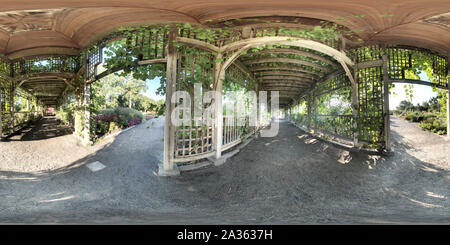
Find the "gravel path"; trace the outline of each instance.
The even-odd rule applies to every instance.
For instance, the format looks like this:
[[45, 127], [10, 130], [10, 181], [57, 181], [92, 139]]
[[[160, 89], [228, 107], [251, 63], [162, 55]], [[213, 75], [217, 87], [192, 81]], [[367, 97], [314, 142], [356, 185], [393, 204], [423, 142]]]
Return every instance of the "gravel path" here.
[[[450, 173], [448, 157], [444, 149], [450, 149], [450, 143], [441, 137], [423, 132], [415, 125], [393, 118], [393, 137], [395, 154], [389, 157], [371, 156], [360, 153], [350, 153], [309, 137], [299, 129], [286, 122], [281, 122], [279, 135], [274, 138], [260, 138], [252, 142], [238, 154], [219, 167], [213, 167], [168, 178], [158, 177], [154, 174], [163, 149], [163, 137], [164, 119], [160, 118], [147, 122], [119, 135], [98, 149], [90, 148], [80, 150], [79, 159], [49, 172], [23, 173], [1, 170], [0, 175], [0, 223], [140, 223], [163, 224], [234, 224], [239, 223], [262, 224], [347, 223], [450, 223]], [[107, 168], [92, 173], [84, 164], [100, 160]], [[426, 141], [418, 141], [422, 133], [428, 134]], [[437, 145], [423, 147], [426, 142]], [[9, 155], [3, 149], [1, 155]]]
[[54, 117], [45, 117], [36, 124], [22, 130], [22, 132], [10, 138], [5, 142], [0, 142], [0, 174], [6, 172], [31, 173], [41, 173], [67, 167], [78, 160], [88, 155], [93, 153], [101, 148], [100, 146], [86, 148], [81, 145], [76, 137], [72, 135], [72, 131], [69, 127], [60, 125]]

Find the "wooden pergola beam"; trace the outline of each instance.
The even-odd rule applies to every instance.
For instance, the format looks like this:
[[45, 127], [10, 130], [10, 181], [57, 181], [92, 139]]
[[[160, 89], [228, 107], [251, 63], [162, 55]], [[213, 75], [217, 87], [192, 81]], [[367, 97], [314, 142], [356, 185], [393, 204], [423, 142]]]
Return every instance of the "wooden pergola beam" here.
[[282, 84], [276, 83], [278, 84], [265, 83], [264, 85], [263, 83], [263, 88], [274, 87], [274, 88], [277, 87], [284, 87], [301, 88], [305, 88], [309, 87], [301, 84]]
[[283, 80], [277, 79], [263, 79], [262, 82], [265, 83], [281, 83], [285, 84], [289, 83], [304, 84], [311, 84], [311, 81], [302, 80], [298, 80], [292, 79], [294, 80], [284, 79]]
[[263, 79], [270, 80], [292, 80], [305, 81], [309, 82], [314, 81], [311, 79], [307, 79], [302, 77], [294, 76], [285, 75], [287, 76], [268, 75], [264, 75], [266, 76], [260, 76], [258, 77]]
[[287, 63], [301, 65], [307, 66], [319, 69], [322, 71], [328, 72], [332, 70], [329, 67], [323, 66], [319, 64], [311, 62], [298, 59], [288, 58], [257, 58], [259, 59], [255, 59], [244, 61], [243, 63], [247, 65], [257, 64], [266, 63]]
[[251, 48], [256, 47], [260, 47], [273, 44], [278, 44], [305, 48], [317, 51], [325, 54], [332, 57], [337, 60], [341, 60], [345, 63], [352, 66], [354, 65], [353, 61], [344, 53], [340, 51], [319, 42], [301, 38], [294, 37], [272, 36], [268, 36], [266, 37], [262, 37], [245, 39], [235, 42], [226, 45], [220, 48], [223, 53], [233, 51], [247, 45]]
[[269, 71], [265, 72], [260, 72], [259, 71], [258, 76], [281, 76], [296, 77], [309, 79], [313, 80], [317, 78], [317, 76], [310, 75], [302, 73], [293, 72], [285, 71]]
[[339, 66], [339, 64], [325, 57], [311, 52], [300, 50], [289, 48], [278, 48], [274, 49], [266, 49], [255, 52], [248, 53], [244, 55], [241, 56], [244, 57], [250, 57], [255, 56], [259, 54], [263, 54], [267, 53], [272, 54], [287, 54], [298, 55], [308, 57], [328, 64], [332, 66]]
[[321, 71], [320, 72], [308, 70], [298, 66], [281, 64], [282, 65], [274, 66], [262, 65], [254, 66], [250, 66], [249, 69], [250, 70], [254, 72], [257, 71], [284, 71], [297, 72], [307, 74], [311, 74], [316, 76], [320, 76], [325, 74], [325, 72]]

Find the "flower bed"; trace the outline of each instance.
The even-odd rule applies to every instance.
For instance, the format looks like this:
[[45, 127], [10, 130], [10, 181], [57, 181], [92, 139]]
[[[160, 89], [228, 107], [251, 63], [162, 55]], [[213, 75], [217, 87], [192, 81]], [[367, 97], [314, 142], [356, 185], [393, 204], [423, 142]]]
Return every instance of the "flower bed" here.
[[136, 110], [129, 108], [123, 108], [119, 107], [114, 109], [106, 109], [100, 112], [98, 115], [92, 116], [91, 124], [91, 128], [93, 133], [93, 138], [99, 138], [105, 135], [108, 135], [129, 127], [131, 127], [140, 124], [146, 120], [142, 113]]

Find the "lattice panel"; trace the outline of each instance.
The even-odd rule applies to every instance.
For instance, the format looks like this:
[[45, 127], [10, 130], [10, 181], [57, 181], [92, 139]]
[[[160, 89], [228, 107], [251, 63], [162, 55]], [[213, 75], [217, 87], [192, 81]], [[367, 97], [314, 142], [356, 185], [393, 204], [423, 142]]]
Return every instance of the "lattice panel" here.
[[414, 66], [418, 64], [416, 60], [415, 62], [413, 56], [420, 57], [423, 59], [426, 59], [431, 63], [434, 82], [437, 86], [443, 88], [447, 88], [448, 80], [448, 76], [447, 72], [448, 68], [448, 64], [445, 58], [436, 54], [422, 50], [402, 48], [387, 48], [386, 51], [388, 55], [389, 60], [388, 65], [388, 73], [390, 79], [406, 79], [405, 75], [405, 71], [414, 69]]
[[23, 60], [25, 59], [16, 60], [12, 62], [13, 72], [13, 76], [29, 74], [37, 73], [50, 72], [69, 72], [73, 73], [77, 72], [80, 66], [80, 60], [78, 56], [56, 56], [54, 57], [39, 57]]
[[[207, 91], [212, 90], [213, 76], [213, 66], [214, 58], [211, 53], [182, 46], [178, 49], [180, 55], [177, 62], [177, 76], [176, 91], [187, 91], [191, 96], [191, 103], [194, 103], [193, 98], [194, 84], [199, 82], [202, 86], [202, 92], [204, 96]], [[191, 120], [191, 124], [177, 127], [175, 131], [175, 150], [174, 154], [175, 158], [191, 157], [202, 154], [213, 152], [213, 137], [215, 124], [214, 123], [214, 118], [208, 118], [206, 115], [202, 117], [201, 125], [197, 126], [195, 120]], [[203, 105], [207, 107], [211, 105]]]
[[384, 89], [382, 77], [383, 77], [382, 71], [382, 67], [373, 67], [359, 70], [356, 73], [358, 82], [359, 100], [358, 136], [360, 140], [375, 144], [380, 146], [383, 142], [384, 124]]
[[9, 62], [6, 60], [0, 58], [0, 73], [4, 75], [9, 76], [11, 75], [11, 69], [10, 62]]
[[351, 87], [351, 83], [349, 79], [346, 75], [347, 74], [341, 74], [325, 82], [318, 83], [315, 88], [316, 92], [316, 95], [321, 95], [333, 92], [334, 91], [347, 87]]
[[349, 139], [353, 139], [353, 125], [354, 119], [352, 115], [316, 115], [314, 122], [314, 127], [319, 130], [326, 133], [336, 136], [343, 137]]
[[240, 69], [235, 64], [231, 64], [226, 70], [226, 74], [225, 75], [226, 79], [234, 83], [242, 85], [247, 88], [251, 90], [253, 90], [253, 88], [251, 87], [254, 83], [255, 82], [253, 78], [248, 74], [244, 72]]
[[432, 58], [432, 62], [433, 74], [436, 76], [437, 84], [445, 88], [446, 86], [448, 89], [449, 78], [450, 74], [448, 74], [448, 67], [449, 65], [445, 58], [437, 55], [433, 55]]
[[132, 35], [129, 35], [126, 42], [128, 50], [132, 50], [137, 53], [139, 60], [145, 60], [165, 58], [168, 52], [169, 35], [169, 31], [167, 28], [159, 27], [147, 27], [142, 30], [139, 30], [132, 33]]
[[94, 79], [97, 74], [97, 66], [101, 64], [103, 60], [103, 46], [97, 46], [92, 49], [86, 52], [86, 76], [87, 80], [89, 80]]
[[380, 47], [373, 45], [375, 46], [368, 46], [359, 48], [355, 50], [354, 51], [354, 55], [356, 59], [356, 63], [359, 63], [369, 61], [380, 60], [382, 57], [382, 50]]
[[390, 78], [393, 79], [405, 79], [405, 70], [407, 69], [411, 69], [412, 67], [412, 54], [411, 50], [402, 49], [390, 48], [389, 49], [385, 49], [388, 55], [389, 62], [388, 60], [388, 73]]
[[209, 121], [207, 122], [205, 121], [203, 126], [198, 127], [194, 126], [186, 126], [178, 127], [175, 132], [175, 157], [185, 157], [192, 156], [213, 151], [213, 122]]

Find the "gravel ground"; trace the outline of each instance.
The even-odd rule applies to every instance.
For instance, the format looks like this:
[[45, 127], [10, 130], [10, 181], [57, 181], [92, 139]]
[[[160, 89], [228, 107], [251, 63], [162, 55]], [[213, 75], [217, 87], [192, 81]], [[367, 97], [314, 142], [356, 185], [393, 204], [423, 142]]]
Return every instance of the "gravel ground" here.
[[[237, 155], [227, 161], [224, 165], [186, 173], [176, 177], [158, 177], [154, 174], [163, 149], [162, 143], [164, 122], [162, 118], [147, 122], [121, 134], [110, 141], [94, 148], [83, 148], [76, 145], [75, 141], [67, 142], [67, 147], [80, 159], [65, 159], [60, 168], [45, 172], [22, 172], [5, 170], [3, 160], [0, 167], [0, 223], [89, 223], [100, 224], [109, 223], [192, 224], [316, 224], [331, 223], [350, 224], [383, 223], [450, 223], [450, 171], [448, 155], [450, 144], [445, 138], [422, 131], [416, 126], [394, 117], [392, 121], [394, 155], [387, 157], [348, 152], [309, 137], [299, 129], [286, 122], [281, 122], [279, 135], [274, 138], [260, 138], [253, 141]], [[84, 165], [94, 161], [101, 161], [107, 168], [93, 173]], [[47, 142], [70, 136], [42, 140], [42, 147], [46, 147]], [[65, 155], [59, 146], [53, 148], [56, 154]], [[10, 156], [17, 146], [1, 153]]]
[[74, 162], [100, 149], [102, 146], [100, 145], [89, 148], [83, 147], [75, 136], [72, 135], [72, 131], [68, 126], [59, 125], [57, 120], [53, 117], [45, 117], [33, 125], [22, 130], [22, 132], [9, 138], [7, 142], [0, 142], [0, 175], [5, 172], [30, 173], [39, 173], [56, 170], [62, 168], [66, 168]]

